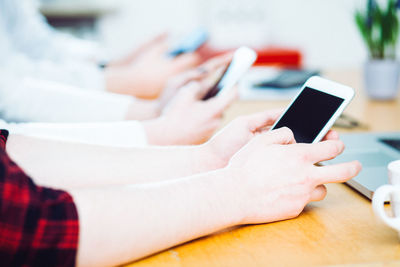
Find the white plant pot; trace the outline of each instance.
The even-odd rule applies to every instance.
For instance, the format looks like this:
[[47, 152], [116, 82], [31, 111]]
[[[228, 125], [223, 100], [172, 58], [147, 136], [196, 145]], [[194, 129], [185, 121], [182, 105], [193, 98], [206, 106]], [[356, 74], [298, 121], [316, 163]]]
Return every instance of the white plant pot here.
[[371, 60], [366, 62], [364, 66], [364, 81], [366, 90], [369, 97], [373, 99], [382, 100], [388, 100], [396, 98], [398, 91], [399, 87], [400, 67], [400, 62], [393, 60]]

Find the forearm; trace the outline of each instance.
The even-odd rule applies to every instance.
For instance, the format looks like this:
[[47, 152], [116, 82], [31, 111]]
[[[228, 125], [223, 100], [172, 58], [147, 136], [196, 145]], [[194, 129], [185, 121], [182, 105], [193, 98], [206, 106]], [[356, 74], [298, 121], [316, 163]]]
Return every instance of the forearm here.
[[38, 184], [64, 189], [80, 187], [146, 183], [187, 176], [219, 168], [223, 164], [208, 151], [208, 147], [204, 146], [152, 148], [126, 148], [106, 147], [80, 144], [15, 135], [11, 135], [8, 142], [7, 151], [12, 159], [18, 163]]
[[11, 135], [18, 135], [58, 140], [96, 145], [123, 147], [143, 147], [148, 145], [146, 132], [141, 122], [137, 121], [126, 121], [101, 123], [7, 123], [0, 121], [0, 126], [8, 130]]
[[[160, 94], [162, 89], [158, 88], [151, 88], [143, 81], [143, 77], [140, 77], [141, 73], [137, 70], [124, 67], [110, 67], [105, 69], [104, 75], [106, 83], [106, 90], [112, 93], [122, 94], [129, 95], [145, 99], [153, 99], [157, 98]], [[154, 79], [154, 77], [146, 77], [146, 79]]]
[[154, 119], [160, 116], [161, 112], [161, 108], [159, 102], [156, 100], [149, 100], [135, 99], [135, 100], [131, 106], [130, 104], [126, 118], [128, 120], [147, 120]]
[[80, 238], [78, 254], [78, 266], [110, 266], [117, 265], [138, 259], [156, 252], [199, 237], [204, 236], [234, 225], [240, 222], [240, 216], [233, 210], [238, 210], [236, 205], [232, 202], [235, 198], [230, 187], [235, 186], [233, 183], [229, 183], [229, 173], [225, 170], [218, 170], [211, 173], [150, 185], [118, 187], [107, 189], [92, 189], [71, 191], [78, 209], [80, 221]]

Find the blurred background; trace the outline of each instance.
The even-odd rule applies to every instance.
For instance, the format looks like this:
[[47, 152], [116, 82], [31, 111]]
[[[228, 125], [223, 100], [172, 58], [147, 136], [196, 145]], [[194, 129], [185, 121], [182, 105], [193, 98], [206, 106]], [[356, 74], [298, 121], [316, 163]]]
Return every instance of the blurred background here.
[[256, 48], [275, 47], [298, 51], [302, 54], [302, 65], [307, 68], [320, 69], [350, 69], [359, 68], [367, 58], [367, 51], [355, 24], [354, 17], [355, 9], [365, 5], [365, 1], [359, 0], [302, 0], [184, 0], [148, 0], [144, 1], [132, 0], [41, 0], [41, 11], [53, 26], [84, 38], [99, 41], [110, 56], [117, 56], [131, 50], [134, 46], [158, 33], [165, 31], [177, 36], [186, 34], [198, 26], [204, 26], [210, 33], [210, 44], [214, 47], [220, 49], [235, 47], [244, 44]]

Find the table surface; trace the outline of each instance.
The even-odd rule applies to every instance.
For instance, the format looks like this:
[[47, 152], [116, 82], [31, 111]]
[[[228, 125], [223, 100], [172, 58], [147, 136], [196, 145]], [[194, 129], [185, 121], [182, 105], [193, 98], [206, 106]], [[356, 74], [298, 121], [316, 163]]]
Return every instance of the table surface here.
[[[373, 213], [370, 201], [343, 184], [328, 185], [328, 195], [324, 201], [310, 204], [298, 218], [291, 220], [261, 225], [239, 227], [196, 240], [168, 250], [128, 265], [132, 267], [147, 266], [296, 266], [347, 265], [356, 266], [400, 266], [400, 240], [396, 232], [377, 220]], [[387, 102], [371, 101], [367, 99], [363, 91], [361, 73], [353, 71], [333, 71], [325, 73], [325, 77], [329, 78], [356, 88], [357, 95], [345, 112], [369, 126], [368, 131], [400, 131], [400, 99]], [[270, 108], [287, 106], [288, 101], [240, 101], [227, 112], [227, 121], [239, 115], [260, 111]], [[365, 131], [365, 128], [353, 131]]]

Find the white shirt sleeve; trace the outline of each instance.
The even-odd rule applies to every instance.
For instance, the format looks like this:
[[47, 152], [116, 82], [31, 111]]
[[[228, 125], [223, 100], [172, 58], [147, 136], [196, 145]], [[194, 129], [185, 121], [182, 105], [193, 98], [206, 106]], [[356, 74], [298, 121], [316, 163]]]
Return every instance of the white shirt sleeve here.
[[43, 138], [53, 140], [57, 140], [69, 142], [75, 142], [94, 145], [121, 147], [143, 147], [147, 145], [147, 139], [145, 131], [141, 123], [136, 121], [124, 122], [100, 123], [68, 123], [62, 124], [58, 123], [8, 123], [0, 120], [0, 129], [6, 129], [12, 134], [16, 134], [33, 137]]
[[75, 142], [94, 145], [121, 147], [143, 147], [147, 145], [147, 139], [145, 131], [141, 123], [136, 121], [124, 122], [100, 123], [32, 123], [7, 123], [4, 121], [0, 120], [0, 129], [7, 129], [11, 134], [15, 134], [33, 137], [43, 138], [53, 140], [57, 140], [69, 142]]
[[54, 61], [77, 60], [85, 61], [90, 60], [94, 61], [99, 58], [101, 49], [96, 43], [79, 39], [67, 34], [61, 33], [52, 28], [47, 22], [43, 15], [39, 11], [39, 4], [37, 0], [0, 0], [0, 14], [3, 18], [7, 29], [17, 49], [35, 59], [49, 59]]
[[47, 79], [69, 84], [85, 89], [101, 91], [105, 91], [106, 85], [104, 73], [93, 60], [87, 60], [96, 49], [87, 42], [59, 33], [50, 28], [37, 10], [32, 5], [32, 0], [0, 0], [0, 48], [1, 46], [0, 56], [1, 60], [0, 65], [6, 66], [9, 71], [13, 71], [18, 73], [22, 76], [30, 76], [42, 79]]
[[125, 119], [130, 105], [134, 103], [134, 98], [129, 96], [100, 92], [84, 91], [78, 88], [48, 81], [24, 78], [20, 82], [10, 75], [0, 75], [0, 116], [7, 121], [52, 122], [92, 122], [121, 121]]
[[[35, 61], [18, 52], [13, 49], [9, 49], [0, 51], [0, 56], [3, 60], [0, 64], [4, 66], [4, 72], [9, 73], [13, 73], [21, 77], [30, 76], [38, 79], [49, 80], [74, 86], [81, 88], [82, 90], [93, 91], [106, 91], [106, 86], [104, 72], [98, 68], [90, 64], [83, 62], [65, 62], [62, 64], [57, 63], [47, 60], [41, 60]], [[8, 56], [4, 56], [5, 52], [7, 52]]]

